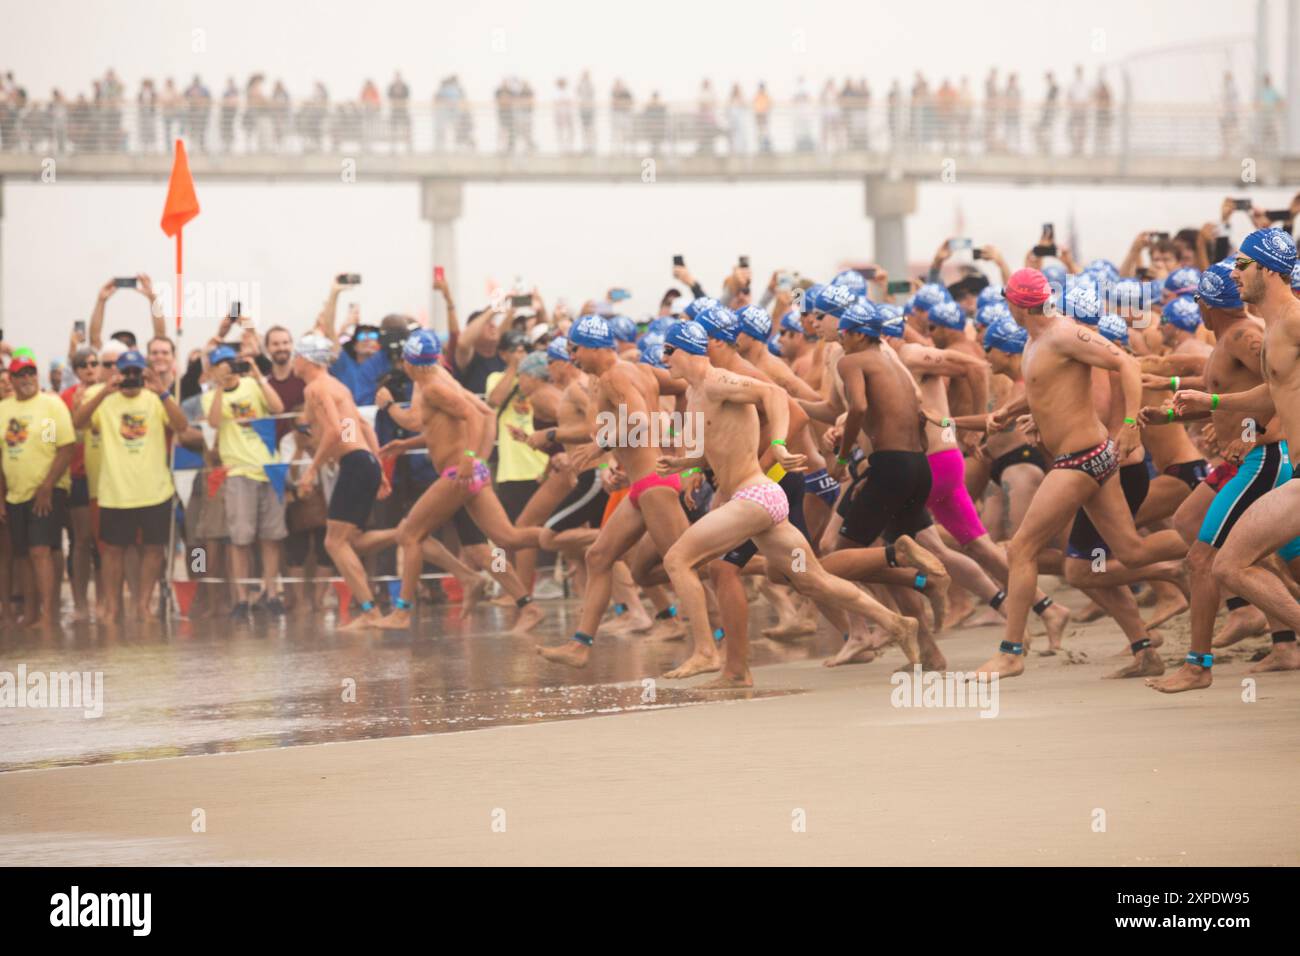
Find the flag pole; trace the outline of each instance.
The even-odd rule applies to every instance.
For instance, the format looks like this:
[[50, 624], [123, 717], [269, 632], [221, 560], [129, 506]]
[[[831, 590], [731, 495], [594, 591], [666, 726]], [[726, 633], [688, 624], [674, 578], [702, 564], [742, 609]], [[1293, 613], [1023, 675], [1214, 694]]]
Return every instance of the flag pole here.
[[[165, 592], [160, 603], [163, 609], [164, 622], [170, 624], [173, 612], [172, 603], [175, 598], [174, 584], [175, 576], [176, 514], [179, 497], [175, 484], [176, 464], [176, 455], [181, 436], [174, 434], [169, 456], [169, 467], [173, 483], [173, 499], [169, 510], [170, 514], [166, 571], [163, 581]], [[175, 354], [178, 362], [181, 353], [182, 325], [183, 227], [177, 229], [176, 240], [176, 266], [175, 317], [176, 339]], [[173, 386], [175, 392], [173, 399], [179, 404], [180, 400], [179, 385], [180, 381], [177, 377]]]

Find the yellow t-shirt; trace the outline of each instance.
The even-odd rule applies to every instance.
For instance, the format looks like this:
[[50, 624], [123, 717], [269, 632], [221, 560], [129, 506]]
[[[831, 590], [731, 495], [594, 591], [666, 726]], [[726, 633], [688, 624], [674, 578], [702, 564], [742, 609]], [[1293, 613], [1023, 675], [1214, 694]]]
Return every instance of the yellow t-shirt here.
[[174, 492], [165, 437], [167, 419], [161, 400], [151, 390], [143, 389], [133, 399], [120, 392], [110, 395], [100, 404], [91, 418], [100, 435], [101, 455], [97, 498], [101, 507], [118, 509], [147, 507], [169, 501]]
[[[97, 491], [101, 458], [101, 440], [97, 424], [93, 420], [81, 435], [84, 445], [84, 461], [87, 477], [88, 497], [94, 500], [99, 496]], [[82, 396], [81, 403], [89, 402], [104, 386], [101, 382], [87, 387]]]
[[[268, 481], [262, 465], [278, 462], [277, 456], [271, 452], [257, 431], [248, 423], [253, 419], [265, 417], [270, 413], [261, 388], [254, 377], [242, 377], [238, 385], [230, 391], [220, 391], [224, 404], [218, 438], [219, 453], [223, 465], [227, 467], [229, 476], [245, 477], [260, 481]], [[210, 410], [216, 389], [204, 393], [201, 404], [206, 418]]]
[[[6, 501], [11, 504], [20, 504], [33, 498], [38, 487], [45, 479], [59, 448], [76, 443], [70, 412], [61, 398], [55, 393], [41, 392], [28, 401], [19, 401], [16, 396], [0, 401], [0, 426], [4, 427], [3, 471], [7, 489]], [[70, 490], [71, 481], [69, 469], [65, 469], [55, 487]]]
[[[549, 460], [549, 455], [530, 447], [512, 437], [507, 426], [512, 425], [529, 434], [534, 431], [533, 418], [533, 408], [530, 401], [517, 389], [506, 406], [497, 416], [498, 429], [497, 442], [497, 463], [496, 482], [540, 479]], [[488, 375], [485, 386], [485, 392], [490, 393], [504, 373], [494, 372]]]

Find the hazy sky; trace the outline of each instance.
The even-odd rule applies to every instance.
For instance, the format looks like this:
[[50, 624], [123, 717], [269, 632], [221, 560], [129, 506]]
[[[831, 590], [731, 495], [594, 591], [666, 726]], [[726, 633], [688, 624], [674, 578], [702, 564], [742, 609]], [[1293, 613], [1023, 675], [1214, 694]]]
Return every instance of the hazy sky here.
[[[1042, 71], [1130, 64], [1144, 99], [1212, 98], [1226, 63], [1248, 74], [1251, 34], [1255, 4], [1237, 2], [949, 3], [748, 2], [414, 4], [391, 2], [85, 2], [0, 0], [0, 69], [12, 69], [35, 97], [56, 85], [72, 93], [113, 65], [134, 93], [140, 76], [187, 78], [197, 70], [212, 87], [259, 70], [284, 79], [297, 96], [321, 78], [336, 96], [354, 93], [367, 76], [384, 85], [399, 65], [420, 101], [430, 96], [440, 76], [457, 71], [477, 100], [505, 73], [524, 75], [545, 91], [555, 76], [589, 68], [602, 91], [619, 75], [642, 97], [655, 88], [666, 98], [691, 98], [706, 74], [718, 86], [767, 80], [779, 98], [802, 75], [815, 87], [827, 75], [865, 75], [877, 93], [921, 67], [933, 80], [966, 74], [979, 81], [990, 66], [1024, 73], [1027, 95], [1036, 96]], [[620, 284], [632, 289], [631, 315], [650, 313], [668, 284], [671, 255], [681, 252], [711, 290], [739, 254], [749, 254], [761, 279], [780, 266], [823, 278], [841, 262], [873, 255], [861, 184], [639, 185], [469, 187], [457, 229], [461, 313], [481, 301], [489, 282], [539, 284], [547, 297], [579, 302]], [[431, 254], [431, 227], [421, 219], [415, 185], [221, 185], [199, 180], [202, 216], [185, 231], [189, 279], [256, 284], [262, 328], [279, 321], [299, 331], [311, 323], [334, 273], [354, 270], [364, 277], [354, 294], [366, 318], [427, 309]], [[164, 185], [9, 182], [4, 187], [2, 294], [5, 339], [35, 346], [43, 359], [64, 352], [72, 320], [87, 317], [102, 281], [143, 270], [161, 279], [171, 271], [172, 247], [158, 228]], [[1039, 223], [1055, 221], [1062, 236], [1074, 220], [1084, 255], [1120, 258], [1137, 230], [1198, 225], [1214, 216], [1225, 190], [1114, 189], [926, 185], [907, 229], [911, 259], [925, 260], [962, 214], [974, 241], [998, 243], [1013, 261], [1036, 239]], [[110, 305], [108, 327], [147, 332], [143, 299], [121, 292]], [[195, 347], [214, 331], [215, 319], [194, 318], [182, 344]], [[1282, 3], [1274, 2], [1274, 63], [1281, 67]], [[1285, 205], [1290, 189], [1259, 192], [1263, 205]], [[800, 228], [792, 228], [789, 209], [801, 210]], [[1158, 48], [1182, 52], [1135, 55]]]

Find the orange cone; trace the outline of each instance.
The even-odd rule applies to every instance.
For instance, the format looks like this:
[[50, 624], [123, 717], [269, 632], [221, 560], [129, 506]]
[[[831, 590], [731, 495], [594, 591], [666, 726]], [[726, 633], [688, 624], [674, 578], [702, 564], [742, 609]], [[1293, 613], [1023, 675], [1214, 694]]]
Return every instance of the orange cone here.
[[172, 584], [181, 617], [188, 617], [191, 606], [197, 591], [197, 582], [190, 580], [175, 580]]
[[333, 581], [332, 584], [335, 592], [338, 598], [338, 611], [339, 619], [345, 622], [350, 619], [350, 614], [349, 609], [352, 598], [352, 594], [346, 581]]

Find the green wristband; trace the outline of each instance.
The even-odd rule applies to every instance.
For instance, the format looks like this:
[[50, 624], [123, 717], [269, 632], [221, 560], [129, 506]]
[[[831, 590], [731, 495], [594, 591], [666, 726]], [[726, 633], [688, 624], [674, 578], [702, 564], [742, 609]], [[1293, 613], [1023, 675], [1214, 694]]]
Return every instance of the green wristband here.
[[474, 458], [478, 457], [474, 451], [470, 450], [466, 450], [463, 454], [467, 457]]
[[1180, 387], [1180, 376], [1172, 376], [1170, 380], [1170, 390], [1174, 392], [1178, 391]]
[[770, 443], [771, 445], [775, 445], [786, 446], [786, 439], [772, 439]]
[[1167, 416], [1167, 422], [1171, 423], [1175, 421], [1177, 416], [1175, 411], [1172, 407], [1166, 410]]
[[699, 467], [693, 467], [688, 469], [680, 475], [683, 479], [691, 476], [697, 473], [701, 473], [702, 469]]
[[850, 464], [850, 461], [842, 456], [837, 455], [837, 463], [846, 466]]
[[1211, 409], [1215, 410], [1219, 407], [1220, 401], [1220, 396], [1217, 394], [1211, 394]]
[[1129, 417], [1125, 417], [1123, 420], [1124, 424], [1129, 425], [1137, 425], [1136, 419]]

